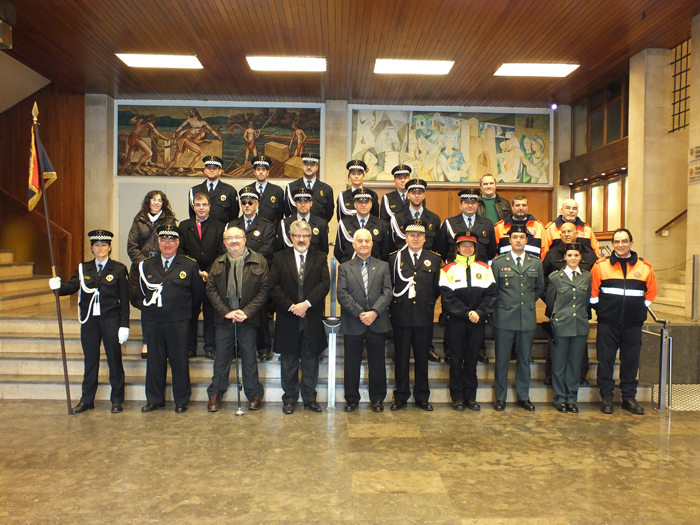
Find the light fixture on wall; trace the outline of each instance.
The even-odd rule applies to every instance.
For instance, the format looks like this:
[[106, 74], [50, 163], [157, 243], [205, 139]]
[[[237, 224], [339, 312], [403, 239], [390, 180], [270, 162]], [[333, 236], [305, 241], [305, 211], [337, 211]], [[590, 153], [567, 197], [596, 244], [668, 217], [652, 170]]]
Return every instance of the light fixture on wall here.
[[553, 112], [554, 111], [558, 109], [558, 105], [554, 102], [551, 102], [550, 104], [550, 108]]
[[195, 55], [172, 55], [150, 54], [130, 54], [116, 53], [114, 54], [129, 67], [142, 68], [159, 68], [182, 69], [203, 69], [203, 66]]
[[578, 68], [579, 64], [561, 64], [539, 63], [504, 63], [494, 74], [494, 76], [514, 76], [537, 77], [565, 77]]
[[448, 74], [454, 64], [454, 61], [417, 60], [376, 59], [375, 64], [374, 73], [379, 74], [408, 74], [431, 75], [444, 75]]
[[276, 56], [245, 56], [251, 70], [256, 71], [295, 72], [325, 72], [327, 68], [327, 62], [325, 57]]

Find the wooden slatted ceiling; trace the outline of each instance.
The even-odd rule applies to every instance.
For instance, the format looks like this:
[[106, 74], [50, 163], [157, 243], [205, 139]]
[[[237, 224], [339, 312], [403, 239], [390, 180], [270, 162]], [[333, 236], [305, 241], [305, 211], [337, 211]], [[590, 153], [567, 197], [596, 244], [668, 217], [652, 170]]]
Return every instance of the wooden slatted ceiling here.
[[[19, 16], [14, 31], [14, 49], [7, 53], [62, 87], [81, 93], [106, 93], [115, 98], [184, 99], [320, 102], [330, 99], [343, 99], [353, 103], [382, 104], [479, 105], [545, 107], [553, 96], [560, 103], [573, 103], [627, 71], [630, 57], [648, 47], [672, 48], [690, 36], [690, 19], [700, 12], [698, 0], [389, 0], [188, 0], [115, 0], [107, 2], [84, 0], [12, 0]], [[300, 74], [251, 72], [245, 59], [246, 54], [327, 56], [328, 72]], [[128, 68], [115, 58], [114, 52], [137, 52], [197, 54], [205, 70], [141, 70]], [[448, 76], [374, 75], [375, 58], [403, 58], [456, 60]], [[566, 79], [534, 79], [493, 77], [493, 72], [504, 62], [577, 62], [582, 66]]]

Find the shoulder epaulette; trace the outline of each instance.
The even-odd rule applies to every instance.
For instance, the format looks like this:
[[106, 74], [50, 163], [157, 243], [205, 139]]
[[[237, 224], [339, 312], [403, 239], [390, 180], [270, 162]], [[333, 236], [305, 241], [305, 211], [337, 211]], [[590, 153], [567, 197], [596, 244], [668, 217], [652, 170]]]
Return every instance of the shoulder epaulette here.
[[545, 226], [546, 229], [550, 229], [548, 228], [553, 224], [555, 224], [555, 221], [551, 221]]
[[650, 262], [641, 257], [638, 257], [638, 259], [651, 268], [652, 266]]
[[392, 252], [388, 255], [391, 256], [399, 252], [401, 250], [396, 250]]
[[487, 268], [489, 268], [489, 265], [487, 263], [480, 261], [474, 261], [474, 263], [481, 265]]
[[197, 260], [188, 255], [185, 255], [186, 258], [196, 263], [198, 262]]
[[433, 250], [429, 250], [430, 252], [439, 257], [441, 257], [441, 255]]
[[504, 219], [502, 219], [496, 223], [495, 224], [494, 226], [497, 226], [504, 223]]

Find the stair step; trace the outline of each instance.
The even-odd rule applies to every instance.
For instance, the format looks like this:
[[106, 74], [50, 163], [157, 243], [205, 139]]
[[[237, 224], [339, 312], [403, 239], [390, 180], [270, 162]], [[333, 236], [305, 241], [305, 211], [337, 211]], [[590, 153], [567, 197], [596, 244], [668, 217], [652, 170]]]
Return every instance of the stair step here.
[[26, 293], [38, 291], [45, 291], [49, 290], [48, 283], [49, 276], [33, 276], [24, 278], [4, 279], [0, 280], [0, 297], [22, 292]]
[[[7, 295], [0, 297], [0, 311], [9, 311], [16, 308], [30, 307], [42, 304], [48, 304], [55, 303], [55, 295], [53, 291], [47, 290], [48, 291], [25, 293], [20, 293]], [[65, 296], [58, 299], [63, 303], [61, 304], [69, 304], [69, 298]]]
[[31, 277], [33, 274], [33, 269], [34, 263], [0, 263], [0, 279], [15, 278], [20, 278]]
[[686, 289], [686, 285], [683, 284], [665, 283], [660, 285], [658, 294], [656, 300], [660, 297], [677, 300], [685, 301]]
[[0, 250], [0, 262], [1, 264], [5, 264], [14, 262], [14, 251], [12, 250]]

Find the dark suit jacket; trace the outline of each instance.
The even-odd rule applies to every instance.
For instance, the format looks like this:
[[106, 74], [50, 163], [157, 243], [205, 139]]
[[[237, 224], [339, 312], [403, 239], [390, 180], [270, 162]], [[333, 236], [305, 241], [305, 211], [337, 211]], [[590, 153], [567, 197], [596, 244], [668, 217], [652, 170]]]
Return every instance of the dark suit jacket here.
[[[296, 262], [297, 252], [293, 249], [275, 252], [271, 266], [269, 284], [269, 294], [275, 305], [276, 318], [274, 351], [281, 354], [298, 352], [298, 338], [300, 318], [289, 311], [291, 305], [299, 303], [299, 279]], [[307, 324], [311, 350], [318, 355], [327, 347], [323, 318], [325, 310], [325, 299], [330, 289], [330, 277], [326, 255], [321, 252], [310, 250], [306, 252], [303, 286], [303, 298], [311, 303], [305, 317]]]
[[[439, 283], [441, 260], [438, 255], [424, 248], [418, 260], [418, 264], [414, 265], [412, 256], [408, 249], [401, 250], [391, 255], [389, 260], [393, 289], [393, 294], [401, 293], [399, 297], [393, 296], [390, 307], [392, 325], [408, 327], [415, 326], [420, 327], [431, 326], [433, 323], [436, 300], [440, 294]], [[409, 298], [406, 282], [402, 280], [401, 275], [405, 279], [414, 278], [416, 295], [414, 298]], [[398, 268], [395, 260], [400, 256]]]
[[194, 194], [203, 193], [209, 196], [211, 206], [210, 209], [210, 216], [225, 224], [238, 217], [240, 210], [238, 193], [234, 187], [219, 180], [216, 187], [213, 192], [208, 193], [208, 180], [191, 188], [189, 194], [189, 217], [194, 219], [195, 215], [193, 205]]
[[260, 216], [260, 214], [257, 214], [248, 229], [245, 228], [245, 217], [242, 215], [228, 224], [225, 228], [237, 227], [243, 230], [246, 236], [246, 245], [249, 249], [257, 252], [270, 260], [274, 251], [275, 229], [274, 224]]
[[404, 202], [397, 189], [384, 195], [380, 206], [379, 217], [384, 220], [390, 221], [391, 217], [404, 209], [408, 206], [408, 199]]
[[[129, 327], [129, 293], [127, 268], [124, 264], [109, 258], [100, 276], [98, 276], [95, 260], [82, 262], [84, 280], [87, 288], [98, 288], [99, 293], [101, 316], [107, 316], [116, 315], [120, 317], [120, 327]], [[68, 282], [62, 283], [59, 292], [61, 296], [74, 294], [80, 290], [79, 273], [77, 267], [75, 273]], [[86, 319], [92, 295], [81, 293], [79, 304], [81, 319]]]
[[[309, 214], [306, 219], [311, 227], [311, 236], [309, 249], [321, 251], [327, 255], [329, 253], [328, 236], [328, 225], [326, 221], [318, 217]], [[277, 235], [275, 241], [275, 251], [280, 251], [286, 248], [292, 248], [292, 241], [289, 229], [292, 223], [297, 220], [297, 214], [284, 218], [280, 223], [277, 229]]]
[[[312, 206], [310, 212], [313, 215], [321, 218], [329, 223], [333, 217], [335, 208], [335, 204], [333, 190], [331, 186], [321, 181], [317, 177], [313, 187]], [[285, 193], [285, 216], [289, 216], [296, 213], [296, 205], [292, 197], [295, 190], [305, 186], [305, 179], [304, 177], [288, 183]]]
[[200, 240], [196, 222], [196, 219], [188, 219], [181, 222], [179, 226], [182, 233], [178, 252], [191, 258], [197, 261], [201, 270], [208, 272], [215, 259], [225, 251], [223, 241], [224, 224], [210, 217], [201, 224], [202, 230], [202, 237]]
[[[395, 215], [390, 222], [390, 226], [392, 243], [392, 251], [401, 249], [406, 244], [405, 235], [405, 227], [414, 220], [411, 207], [409, 206]], [[423, 206], [423, 211], [420, 218], [424, 223], [426, 231], [425, 233], [426, 237], [424, 249], [429, 250], [436, 250], [436, 241], [440, 227], [441, 222], [439, 216]]]
[[[268, 181], [263, 194], [259, 196], [258, 200], [259, 204], [258, 214], [262, 217], [273, 223], [276, 227], [284, 216], [284, 190], [280, 187]], [[254, 185], [257, 190], [257, 180]]]
[[376, 333], [385, 333], [391, 329], [388, 307], [392, 298], [392, 290], [390, 273], [388, 263], [371, 256], [368, 274], [368, 295], [365, 294], [359, 259], [355, 258], [340, 265], [339, 269], [337, 291], [338, 301], [341, 306], [341, 321], [340, 334], [349, 335], [362, 335], [368, 327], [360, 321], [359, 316], [361, 312], [375, 310], [379, 316], [369, 328]]
[[[477, 259], [483, 262], [487, 262], [494, 258], [498, 252], [498, 247], [496, 242], [493, 223], [483, 216], [475, 215], [472, 229], [472, 233], [476, 235], [478, 240], [477, 247]], [[467, 231], [467, 227], [462, 214], [446, 219], [442, 226], [438, 235], [436, 249], [446, 263], [455, 259], [455, 250], [454, 235], [458, 233], [462, 233]]]
[[143, 261], [144, 276], [150, 284], [162, 284], [161, 304], [159, 308], [157, 303], [147, 306], [143, 306], [144, 299], [150, 300], [154, 294], [141, 280], [138, 264], [135, 268], [130, 277], [136, 283], [133, 287], [134, 293], [131, 299], [133, 305], [139, 304], [142, 310], [142, 314], [147, 321], [164, 322], [186, 321], [192, 318], [193, 304], [201, 304], [205, 293], [204, 283], [199, 273], [199, 267], [196, 261], [180, 254], [176, 254], [167, 272], [163, 268], [161, 255]]
[[[352, 238], [357, 230], [361, 228], [356, 216], [349, 216], [342, 219], [338, 226], [334, 255], [341, 264], [351, 259], [354, 253], [354, 249], [352, 245]], [[369, 215], [365, 227], [372, 234], [373, 245], [372, 256], [382, 260], [386, 261], [391, 251], [391, 241], [388, 223], [376, 217]]]
[[[356, 211], [354, 205], [354, 191], [351, 189], [347, 189], [339, 194], [337, 201], [337, 207], [336, 216], [338, 221], [347, 216], [355, 215]], [[372, 207], [369, 214], [378, 217], [379, 217], [379, 205], [377, 192], [369, 188], [364, 188], [372, 195]]]

